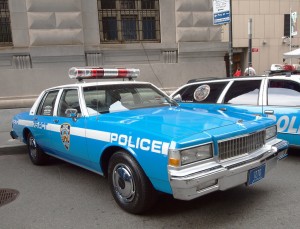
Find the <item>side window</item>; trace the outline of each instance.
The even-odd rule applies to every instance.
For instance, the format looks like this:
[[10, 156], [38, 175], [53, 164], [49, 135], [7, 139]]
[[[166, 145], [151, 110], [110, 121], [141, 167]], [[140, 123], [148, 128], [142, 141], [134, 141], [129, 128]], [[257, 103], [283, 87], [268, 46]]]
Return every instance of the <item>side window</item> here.
[[78, 94], [77, 89], [67, 89], [65, 90], [64, 90], [61, 96], [58, 107], [58, 116], [66, 117], [66, 115], [65, 113], [67, 109], [77, 109], [77, 113], [81, 113], [81, 111], [79, 103]]
[[252, 105], [258, 105], [259, 94], [261, 82], [261, 80], [246, 80], [244, 81], [234, 81], [234, 82], [229, 89], [224, 98], [224, 99], [223, 103], [228, 104]]
[[207, 103], [216, 103], [220, 95], [228, 83], [229, 82], [218, 82], [214, 83], [200, 83], [188, 86], [181, 89], [177, 94], [180, 94], [183, 102]]
[[268, 92], [268, 105], [289, 106], [300, 106], [300, 87], [299, 83], [289, 80], [281, 80], [271, 79], [270, 81], [269, 79]]
[[58, 90], [54, 91], [51, 91], [46, 94], [45, 95], [41, 101], [41, 102], [39, 106], [37, 111], [37, 115], [50, 116], [54, 115], [53, 114], [54, 107], [56, 99], [58, 94]]

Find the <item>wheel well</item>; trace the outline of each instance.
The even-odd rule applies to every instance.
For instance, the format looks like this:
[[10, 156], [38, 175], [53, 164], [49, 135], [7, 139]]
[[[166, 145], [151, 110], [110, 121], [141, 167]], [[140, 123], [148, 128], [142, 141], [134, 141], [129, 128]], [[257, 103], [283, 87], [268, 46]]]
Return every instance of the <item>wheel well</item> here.
[[104, 177], [107, 177], [108, 171], [108, 167], [109, 161], [111, 157], [113, 154], [114, 153], [121, 150], [129, 154], [131, 154], [128, 151], [120, 147], [114, 146], [110, 147], [108, 147], [102, 154], [102, 155], [100, 159], [100, 165], [102, 169]]
[[27, 128], [26, 127], [23, 131], [23, 137], [25, 144], [27, 141], [27, 139], [29, 132], [30, 134], [30, 130]]

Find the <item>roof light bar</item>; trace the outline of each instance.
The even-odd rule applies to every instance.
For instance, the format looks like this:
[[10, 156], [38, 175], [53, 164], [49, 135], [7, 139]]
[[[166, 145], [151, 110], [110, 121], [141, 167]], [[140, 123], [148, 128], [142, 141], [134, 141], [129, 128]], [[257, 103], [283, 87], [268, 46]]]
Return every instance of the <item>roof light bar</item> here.
[[118, 68], [112, 69], [96, 67], [73, 67], [69, 69], [69, 77], [72, 79], [76, 79], [80, 80], [85, 79], [94, 79], [101, 78], [105, 79], [120, 78], [129, 78], [129, 79], [138, 77], [140, 72], [140, 70], [139, 69], [129, 68]]

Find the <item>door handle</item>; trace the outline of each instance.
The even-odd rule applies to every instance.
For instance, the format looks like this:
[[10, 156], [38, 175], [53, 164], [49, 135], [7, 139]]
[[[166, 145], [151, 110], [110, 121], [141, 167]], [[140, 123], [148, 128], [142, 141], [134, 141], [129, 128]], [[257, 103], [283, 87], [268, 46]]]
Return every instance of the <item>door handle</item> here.
[[265, 110], [264, 113], [266, 114], [270, 114], [268, 115], [274, 114], [274, 110]]
[[224, 111], [226, 111], [228, 109], [224, 107], [220, 108], [219, 109], [219, 110]]
[[56, 119], [55, 118], [54, 123], [58, 123], [59, 121], [60, 120]]

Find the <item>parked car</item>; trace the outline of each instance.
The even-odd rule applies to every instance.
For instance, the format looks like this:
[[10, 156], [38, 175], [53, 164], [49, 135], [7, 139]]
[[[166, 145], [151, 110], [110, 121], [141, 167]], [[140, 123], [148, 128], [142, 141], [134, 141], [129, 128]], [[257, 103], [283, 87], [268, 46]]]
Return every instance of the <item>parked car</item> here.
[[[275, 121], [267, 118], [231, 112], [221, 112], [217, 110], [181, 108], [162, 91], [150, 83], [134, 81], [107, 81], [104, 82], [78, 83], [50, 88], [42, 92], [29, 112], [22, 113], [15, 116], [12, 121], [12, 137], [19, 139], [28, 145], [29, 157], [34, 164], [39, 165], [47, 163], [50, 155], [95, 172], [108, 178], [108, 182], [113, 196], [120, 207], [131, 213], [139, 214], [150, 208], [155, 202], [158, 191], [173, 195], [177, 199], [190, 200], [218, 190], [225, 190], [241, 184], [251, 185], [264, 178], [266, 173], [277, 165], [277, 161], [285, 157], [288, 146], [287, 142], [277, 138]], [[133, 69], [71, 68], [69, 72], [70, 77], [82, 81], [87, 78], [137, 77], [139, 70]]]
[[176, 101], [180, 102], [181, 107], [196, 107], [201, 104], [201, 108], [213, 107], [221, 111], [226, 112], [232, 111], [269, 117], [277, 122], [278, 137], [289, 141], [291, 147], [300, 147], [300, 75], [297, 71], [295, 75], [285, 71], [278, 72], [273, 72], [267, 76], [242, 77], [236, 78], [206, 79], [192, 80], [171, 94], [171, 98], [176, 98]]

